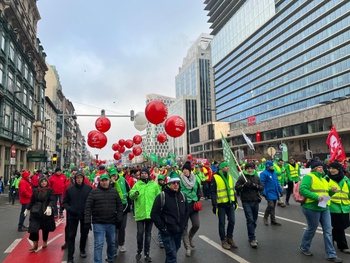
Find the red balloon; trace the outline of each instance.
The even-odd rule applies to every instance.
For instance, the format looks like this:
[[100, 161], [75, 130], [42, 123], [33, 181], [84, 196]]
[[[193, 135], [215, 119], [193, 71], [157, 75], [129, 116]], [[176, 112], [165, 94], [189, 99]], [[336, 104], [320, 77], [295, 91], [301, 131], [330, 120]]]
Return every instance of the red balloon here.
[[135, 135], [133, 138], [133, 142], [137, 145], [141, 143], [142, 141], [142, 137], [139, 135]]
[[125, 147], [123, 146], [122, 145], [119, 149], [120, 154], [121, 153], [124, 153], [125, 151]]
[[102, 163], [105, 164], [106, 164], [106, 160], [103, 160]]
[[187, 158], [188, 160], [192, 160], [192, 155], [190, 154], [188, 154]]
[[165, 122], [164, 126], [166, 133], [170, 136], [175, 138], [180, 136], [184, 133], [186, 129], [186, 125], [184, 120], [179, 116], [177, 116], [175, 115], [168, 118]]
[[167, 141], [167, 135], [165, 133], [161, 133], [157, 135], [157, 140], [159, 143], [163, 143]]
[[95, 126], [97, 130], [104, 133], [108, 131], [110, 129], [111, 125], [111, 123], [109, 119], [104, 116], [102, 116], [98, 118], [95, 123]]
[[93, 136], [96, 132], [99, 132], [95, 130], [93, 130], [89, 132], [87, 138], [88, 136], [88, 138]]
[[121, 154], [119, 152], [115, 152], [113, 156], [115, 160], [120, 160], [121, 158]]
[[118, 151], [120, 147], [121, 146], [117, 143], [114, 143], [112, 146], [112, 150], [114, 151]]
[[151, 123], [155, 124], [159, 124], [163, 122], [167, 117], [168, 111], [166, 105], [162, 102], [158, 100], [154, 100], [147, 104], [146, 108], [145, 109], [145, 115], [148, 121]]
[[139, 146], [134, 146], [133, 149], [133, 153], [136, 157], [137, 156], [141, 155], [142, 151], [142, 148]]
[[125, 147], [130, 149], [131, 148], [133, 147], [134, 143], [131, 139], [129, 139], [125, 141]]
[[106, 146], [107, 142], [107, 138], [105, 134], [101, 132], [96, 131], [95, 133], [88, 138], [88, 145], [93, 148], [98, 148], [100, 149]]
[[134, 158], [134, 154], [133, 153], [129, 153], [128, 157], [130, 161], [131, 160]]
[[121, 147], [125, 145], [125, 140], [124, 139], [120, 139], [118, 142], [118, 143]]

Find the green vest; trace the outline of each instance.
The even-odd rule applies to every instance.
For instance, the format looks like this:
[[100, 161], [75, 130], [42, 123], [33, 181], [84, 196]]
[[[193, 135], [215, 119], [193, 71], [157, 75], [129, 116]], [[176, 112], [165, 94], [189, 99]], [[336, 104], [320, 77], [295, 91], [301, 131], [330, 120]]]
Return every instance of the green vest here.
[[119, 176], [118, 180], [116, 180], [114, 187], [118, 192], [120, 197], [123, 204], [127, 204], [127, 199], [128, 195], [126, 187], [126, 180], [123, 176]]

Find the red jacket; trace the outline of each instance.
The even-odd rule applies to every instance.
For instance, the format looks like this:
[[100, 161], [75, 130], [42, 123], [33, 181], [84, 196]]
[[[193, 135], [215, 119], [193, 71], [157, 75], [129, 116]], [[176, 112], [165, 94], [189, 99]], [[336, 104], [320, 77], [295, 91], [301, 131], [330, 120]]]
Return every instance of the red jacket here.
[[31, 185], [34, 187], [38, 187], [39, 179], [39, 175], [40, 174], [36, 173], [31, 177]]
[[22, 178], [19, 183], [19, 199], [21, 204], [29, 204], [32, 196], [32, 187], [28, 179], [29, 179], [29, 176]]
[[130, 189], [132, 189], [133, 185], [134, 187], [135, 182], [133, 178], [134, 177], [131, 177], [128, 173], [127, 175], [126, 173], [125, 178], [129, 185]]
[[64, 174], [61, 174], [59, 175], [55, 173], [49, 179], [49, 184], [52, 189], [53, 189], [55, 195], [56, 194], [63, 194], [65, 189], [66, 177]]

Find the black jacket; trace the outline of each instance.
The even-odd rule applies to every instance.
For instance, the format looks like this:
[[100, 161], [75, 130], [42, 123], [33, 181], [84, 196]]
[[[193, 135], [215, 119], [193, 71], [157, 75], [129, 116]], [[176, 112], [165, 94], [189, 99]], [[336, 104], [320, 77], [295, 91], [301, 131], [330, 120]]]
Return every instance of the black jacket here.
[[87, 200], [89, 194], [92, 189], [92, 187], [88, 185], [84, 184], [84, 182], [80, 185], [74, 184], [67, 189], [64, 200], [64, 206], [68, 214], [68, 218], [71, 219], [84, 219], [84, 215], [85, 207]]
[[258, 192], [260, 192], [264, 190], [264, 186], [261, 182], [259, 177], [255, 175], [253, 175], [245, 174], [245, 178], [247, 179], [247, 183], [245, 180], [243, 176], [241, 175], [238, 179], [235, 186], [235, 189], [239, 194], [242, 202], [258, 202]]
[[186, 198], [184, 194], [180, 193], [180, 191], [176, 192], [167, 187], [163, 190], [165, 194], [163, 202], [163, 209], [162, 206], [162, 198], [160, 193], [154, 201], [151, 213], [151, 218], [157, 228], [161, 231], [167, 231], [174, 233], [179, 233], [183, 232], [188, 220], [188, 206]]
[[92, 222], [94, 224], [112, 224], [121, 223], [123, 216], [123, 205], [121, 200], [119, 194], [116, 189], [110, 187], [106, 189], [100, 186], [99, 183], [98, 187], [90, 191], [85, 207], [85, 217], [84, 222], [88, 223]]

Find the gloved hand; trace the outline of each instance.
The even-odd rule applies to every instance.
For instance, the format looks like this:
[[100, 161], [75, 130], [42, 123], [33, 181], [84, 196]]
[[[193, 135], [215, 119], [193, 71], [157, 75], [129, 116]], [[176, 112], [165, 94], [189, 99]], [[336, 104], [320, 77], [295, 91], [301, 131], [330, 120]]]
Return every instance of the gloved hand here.
[[52, 208], [49, 206], [48, 206], [45, 211], [44, 214], [47, 216], [51, 216], [52, 214]]
[[244, 183], [244, 187], [251, 188], [252, 186], [252, 182], [250, 181], [248, 181]]
[[28, 214], [29, 215], [30, 210], [26, 209], [23, 214], [24, 214], [24, 215], [26, 218]]
[[237, 202], [235, 200], [233, 204], [235, 208], [236, 211], [238, 208], [239, 207]]
[[213, 205], [212, 212], [216, 215], [217, 208], [218, 207], [214, 206]]

